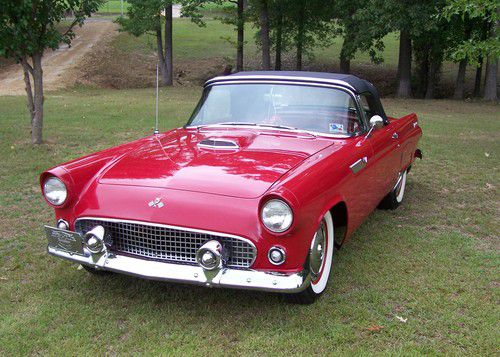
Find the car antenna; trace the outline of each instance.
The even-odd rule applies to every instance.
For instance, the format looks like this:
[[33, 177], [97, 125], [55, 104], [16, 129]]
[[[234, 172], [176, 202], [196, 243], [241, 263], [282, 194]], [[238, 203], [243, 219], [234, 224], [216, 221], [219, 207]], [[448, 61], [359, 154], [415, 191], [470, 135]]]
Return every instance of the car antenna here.
[[156, 71], [156, 103], [155, 122], [154, 133], [155, 135], [159, 134], [158, 125], [158, 120], [159, 112], [158, 114], [159, 106], [159, 63], [157, 60]]

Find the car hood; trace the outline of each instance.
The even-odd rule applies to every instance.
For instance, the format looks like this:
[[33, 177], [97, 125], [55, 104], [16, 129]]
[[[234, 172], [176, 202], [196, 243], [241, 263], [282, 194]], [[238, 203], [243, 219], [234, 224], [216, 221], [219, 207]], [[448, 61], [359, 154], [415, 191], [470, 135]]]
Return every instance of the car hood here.
[[315, 153], [334, 143], [331, 139], [316, 137], [312, 135], [270, 130], [229, 128], [231, 129], [178, 129], [162, 134], [144, 139], [142, 143], [113, 161], [98, 179], [100, 185], [121, 185], [163, 188], [199, 192], [245, 198], [254, 198], [262, 195], [285, 173]]

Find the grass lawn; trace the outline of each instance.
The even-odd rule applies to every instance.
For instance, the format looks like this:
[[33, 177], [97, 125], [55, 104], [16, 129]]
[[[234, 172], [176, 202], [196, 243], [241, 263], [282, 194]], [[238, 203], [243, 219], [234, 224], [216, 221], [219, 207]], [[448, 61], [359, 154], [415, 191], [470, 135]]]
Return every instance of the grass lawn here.
[[[122, 2], [119, 0], [108, 0], [102, 4], [97, 13], [100, 14], [121, 14], [122, 6]], [[127, 13], [126, 12], [129, 6], [130, 6], [127, 1], [123, 1], [123, 11], [125, 15]]]
[[[336, 256], [329, 287], [323, 297], [313, 306], [286, 305], [274, 294], [166, 284], [117, 275], [104, 278], [92, 276], [71, 263], [47, 256], [42, 224], [54, 222], [53, 213], [43, 201], [38, 183], [38, 174], [49, 167], [79, 156], [151, 133], [154, 119], [154, 91], [149, 89], [117, 91], [78, 89], [46, 94], [45, 133], [47, 143], [36, 148], [29, 144], [29, 128], [24, 97], [0, 97], [0, 355], [53, 354], [114, 354], [123, 353], [172, 354], [274, 354], [278, 355], [387, 352], [400, 354], [421, 353], [498, 354], [499, 328], [498, 181], [500, 142], [500, 116], [496, 105], [447, 101], [385, 100], [386, 111], [397, 116], [416, 110], [420, 116], [424, 135], [421, 145], [425, 159], [416, 163], [409, 177], [404, 204], [396, 211], [376, 211]], [[199, 87], [182, 87], [161, 91], [161, 129], [169, 128], [183, 124], [201, 93]]]

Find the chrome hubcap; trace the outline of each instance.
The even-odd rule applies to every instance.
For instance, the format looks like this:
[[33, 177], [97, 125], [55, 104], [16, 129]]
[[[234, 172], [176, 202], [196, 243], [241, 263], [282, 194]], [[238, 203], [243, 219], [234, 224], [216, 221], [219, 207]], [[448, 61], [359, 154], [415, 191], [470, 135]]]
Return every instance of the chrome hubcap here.
[[312, 240], [309, 257], [311, 275], [315, 278], [320, 274], [323, 264], [324, 257], [326, 253], [326, 229], [324, 221], [322, 221]]

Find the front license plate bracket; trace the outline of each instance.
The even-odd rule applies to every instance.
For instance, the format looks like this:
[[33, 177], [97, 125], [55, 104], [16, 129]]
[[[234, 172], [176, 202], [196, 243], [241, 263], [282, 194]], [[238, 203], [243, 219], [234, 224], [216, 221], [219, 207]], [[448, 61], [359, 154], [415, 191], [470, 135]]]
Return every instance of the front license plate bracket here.
[[45, 230], [48, 241], [49, 246], [53, 248], [67, 252], [71, 254], [75, 254], [84, 256], [82, 236], [78, 233], [60, 229], [53, 227], [45, 226]]

